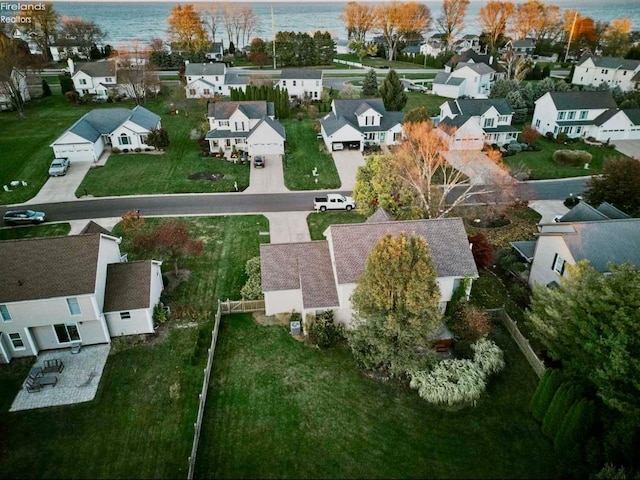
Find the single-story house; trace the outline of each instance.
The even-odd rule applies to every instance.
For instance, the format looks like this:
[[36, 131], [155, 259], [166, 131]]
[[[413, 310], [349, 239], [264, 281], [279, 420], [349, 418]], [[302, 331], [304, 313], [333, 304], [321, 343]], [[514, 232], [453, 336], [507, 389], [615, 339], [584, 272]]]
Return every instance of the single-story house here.
[[402, 137], [404, 130], [401, 122], [405, 116], [403, 112], [386, 111], [382, 99], [336, 99], [332, 101], [332, 111], [320, 120], [322, 138], [329, 151], [346, 148], [362, 150], [366, 144], [377, 145], [383, 144], [390, 145], [398, 144]]
[[87, 233], [70, 236], [0, 241], [0, 363], [7, 363], [13, 358], [37, 355], [42, 350], [65, 348], [77, 344], [89, 345], [111, 342], [111, 337], [154, 332], [153, 310], [159, 301], [163, 286], [160, 261], [151, 260], [128, 262], [118, 248], [122, 239], [106, 233]]
[[141, 106], [137, 106], [131, 110], [123, 108], [101, 108], [90, 111], [77, 121], [50, 145], [54, 152], [54, 157], [65, 157], [73, 161], [97, 161], [107, 146], [116, 147], [125, 152], [138, 148], [145, 149], [153, 148], [146, 143], [147, 137], [151, 130], [161, 127], [161, 117]]
[[285, 129], [280, 122], [275, 119], [275, 107], [273, 102], [261, 101], [238, 101], [236, 102], [218, 102], [210, 103], [208, 107], [208, 117], [210, 129], [205, 137], [209, 142], [210, 152], [217, 152], [221, 148], [226, 151], [230, 151], [234, 148], [239, 151], [246, 151], [250, 156], [261, 155], [284, 155]]
[[265, 297], [266, 315], [296, 311], [304, 316], [332, 309], [338, 321], [350, 326], [353, 312], [350, 298], [360, 276], [364, 273], [367, 257], [377, 241], [389, 233], [395, 235], [405, 232], [423, 237], [428, 244], [437, 274], [437, 281], [440, 291], [440, 307], [443, 312], [454, 291], [465, 277], [477, 278], [478, 274], [462, 220], [458, 218], [435, 219], [411, 221], [391, 221], [383, 216], [378, 215], [361, 224], [330, 225], [324, 233], [326, 240], [309, 242], [278, 244], [262, 244], [260, 248], [262, 289]]

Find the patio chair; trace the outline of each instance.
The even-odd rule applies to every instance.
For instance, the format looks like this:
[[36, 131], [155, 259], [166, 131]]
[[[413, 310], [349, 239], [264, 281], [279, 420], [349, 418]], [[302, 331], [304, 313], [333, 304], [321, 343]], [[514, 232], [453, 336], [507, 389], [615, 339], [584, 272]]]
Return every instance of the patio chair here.
[[63, 362], [59, 359], [53, 359], [49, 360], [45, 360], [42, 372], [46, 374], [49, 373], [61, 373], [64, 368]]
[[50, 384], [54, 388], [58, 381], [58, 379], [56, 376], [36, 377], [30, 374], [25, 382], [24, 386], [28, 393], [36, 392], [41, 390], [45, 386]]

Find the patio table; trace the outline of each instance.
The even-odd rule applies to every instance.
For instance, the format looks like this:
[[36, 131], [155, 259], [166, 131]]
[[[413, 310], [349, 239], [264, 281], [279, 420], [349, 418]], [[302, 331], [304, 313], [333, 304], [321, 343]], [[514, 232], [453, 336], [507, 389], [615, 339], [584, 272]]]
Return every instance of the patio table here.
[[43, 372], [42, 368], [38, 366], [35, 366], [31, 368], [28, 375], [34, 378], [38, 378], [43, 376]]

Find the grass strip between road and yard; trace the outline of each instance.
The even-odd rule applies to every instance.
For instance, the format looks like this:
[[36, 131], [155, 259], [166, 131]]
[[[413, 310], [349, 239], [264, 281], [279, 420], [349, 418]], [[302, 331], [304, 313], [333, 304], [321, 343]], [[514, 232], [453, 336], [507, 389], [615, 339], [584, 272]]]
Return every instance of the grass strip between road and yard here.
[[56, 223], [54, 224], [46, 224], [42, 225], [7, 228], [0, 229], [0, 240], [6, 240], [41, 237], [60, 236], [64, 236], [69, 234], [71, 227], [69, 223]]

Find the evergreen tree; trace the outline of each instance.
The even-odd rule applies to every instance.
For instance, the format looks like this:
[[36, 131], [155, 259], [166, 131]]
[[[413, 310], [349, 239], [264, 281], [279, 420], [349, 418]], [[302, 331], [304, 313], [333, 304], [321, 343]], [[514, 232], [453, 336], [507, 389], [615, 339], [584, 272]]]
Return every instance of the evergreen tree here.
[[539, 421], [542, 422], [552, 400], [557, 390], [562, 383], [562, 376], [560, 370], [548, 368], [544, 373], [532, 398], [530, 405], [530, 409], [534, 418]]
[[579, 392], [576, 386], [568, 382], [561, 385], [556, 392], [543, 419], [542, 426], [542, 431], [549, 439], [554, 440], [571, 406], [579, 396]]
[[399, 111], [403, 109], [407, 102], [407, 96], [404, 90], [404, 88], [395, 70], [391, 69], [385, 78], [380, 88], [380, 93], [386, 110], [391, 111]]
[[374, 69], [370, 69], [365, 76], [363, 80], [362, 88], [362, 92], [363, 96], [368, 97], [377, 97], [379, 94], [377, 75]]
[[45, 79], [43, 79], [42, 82], [43, 97], [47, 97], [52, 95], [52, 93], [49, 85]]
[[75, 89], [72, 78], [69, 74], [64, 74], [58, 76], [60, 83], [61, 91], [62, 95], [64, 95], [68, 92], [70, 91], [74, 91]]

